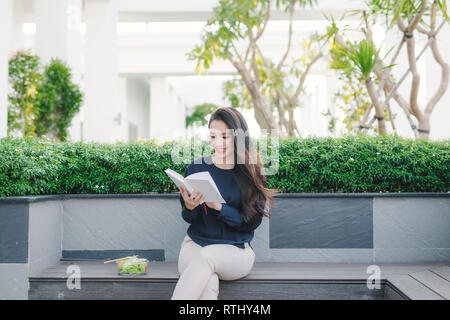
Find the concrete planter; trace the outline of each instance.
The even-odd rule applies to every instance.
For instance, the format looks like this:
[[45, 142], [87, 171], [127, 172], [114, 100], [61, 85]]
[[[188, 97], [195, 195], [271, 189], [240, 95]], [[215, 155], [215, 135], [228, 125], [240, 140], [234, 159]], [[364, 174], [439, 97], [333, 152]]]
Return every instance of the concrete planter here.
[[[158, 194], [112, 195], [59, 195], [0, 198], [0, 299], [27, 299], [28, 274], [38, 272], [62, 259], [103, 259], [137, 253], [152, 260], [177, 261], [180, 247], [188, 225], [181, 217], [179, 194]], [[276, 197], [277, 207], [271, 211], [272, 219], [265, 219], [256, 232], [252, 244], [258, 261], [298, 262], [373, 263], [450, 262], [450, 193], [367, 193], [363, 194], [281, 194]]]

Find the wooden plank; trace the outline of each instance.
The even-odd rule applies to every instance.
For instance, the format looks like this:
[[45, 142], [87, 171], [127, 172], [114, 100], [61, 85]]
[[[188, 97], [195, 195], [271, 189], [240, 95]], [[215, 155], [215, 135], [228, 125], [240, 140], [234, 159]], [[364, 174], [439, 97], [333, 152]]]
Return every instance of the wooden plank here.
[[[341, 280], [366, 280], [369, 274], [366, 273], [368, 264], [318, 263], [301, 263], [289, 262], [285, 263], [271, 262], [257, 262], [248, 276], [243, 279], [249, 280], [303, 280], [321, 279], [328, 280], [332, 279]], [[32, 274], [29, 278], [67, 278], [68, 274], [66, 272], [68, 266], [74, 264], [79, 266], [81, 271], [81, 277], [86, 279], [105, 278], [124, 278], [117, 274], [117, 267], [114, 263], [108, 264], [103, 264], [102, 261], [62, 261], [58, 264], [50, 267], [36, 274]], [[150, 279], [178, 279], [177, 262], [150, 262], [147, 275], [139, 276], [139, 278]], [[420, 265], [380, 265], [381, 279], [386, 279], [386, 277], [393, 275], [407, 275], [408, 273], [426, 270], [434, 266]]]
[[450, 281], [450, 267], [448, 266], [440, 266], [442, 267], [438, 267], [430, 268], [429, 270], [440, 276], [448, 281]]
[[411, 273], [409, 275], [442, 297], [448, 301], [450, 298], [450, 282], [437, 275], [429, 270], [426, 271]]
[[282, 283], [260, 283], [228, 282], [221, 282], [219, 288], [219, 299], [230, 299], [283, 300], [384, 300], [384, 285], [379, 289], [369, 290], [365, 284], [314, 283], [292, 283], [288, 282]]
[[[245, 283], [233, 281], [227, 282], [222, 281], [219, 286], [219, 299], [224, 300], [246, 299], [283, 300], [320, 300], [324, 299], [339, 300], [379, 300], [384, 299], [384, 286], [376, 290], [369, 290], [365, 284], [346, 284], [324, 283], [320, 284], [298, 283]], [[43, 299], [47, 300], [62, 299], [131, 299], [136, 300], [170, 299], [174, 290], [176, 283], [117, 282], [113, 281], [105, 282], [94, 281], [81, 283], [81, 288], [69, 290], [64, 282], [30, 282], [29, 300]]]
[[396, 275], [388, 278], [387, 280], [393, 285], [410, 299], [415, 300], [444, 300], [444, 298], [428, 288], [410, 276], [408, 275]]

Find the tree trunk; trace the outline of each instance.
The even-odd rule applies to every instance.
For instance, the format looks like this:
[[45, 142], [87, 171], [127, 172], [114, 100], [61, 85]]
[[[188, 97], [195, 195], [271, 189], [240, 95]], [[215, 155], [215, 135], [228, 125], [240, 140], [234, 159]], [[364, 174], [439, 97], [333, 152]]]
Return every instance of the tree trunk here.
[[383, 136], [387, 134], [386, 129], [384, 118], [384, 111], [381, 106], [379, 102], [378, 97], [376, 93], [376, 89], [374, 84], [371, 78], [370, 77], [365, 80], [366, 87], [367, 89], [373, 105], [375, 107], [376, 115], [378, 122], [378, 133]]
[[242, 64], [234, 60], [231, 60], [232, 64], [234, 65], [238, 72], [241, 76], [252, 98], [254, 110], [255, 118], [257, 122], [261, 129], [269, 130], [272, 129], [278, 129], [278, 126], [274, 123], [270, 108], [266, 100], [262, 95], [258, 87], [256, 86], [255, 79], [252, 79], [250, 71], [245, 68]]

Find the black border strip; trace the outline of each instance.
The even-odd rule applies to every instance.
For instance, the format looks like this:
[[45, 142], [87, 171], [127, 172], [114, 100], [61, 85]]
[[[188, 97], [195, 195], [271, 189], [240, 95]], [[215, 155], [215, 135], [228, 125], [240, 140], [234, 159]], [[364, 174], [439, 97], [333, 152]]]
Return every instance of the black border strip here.
[[[5, 197], [0, 197], [0, 203], [28, 203], [55, 200], [78, 199], [105, 199], [114, 198], [112, 199], [129, 198], [179, 198], [180, 194], [177, 192], [172, 193], [154, 193], [132, 194], [66, 194], [44, 195], [19, 196]], [[383, 193], [378, 193], [281, 193], [273, 195], [276, 198], [331, 198], [335, 197], [344, 198], [357, 198], [361, 197], [365, 198], [382, 197], [415, 197], [446, 198], [450, 197], [450, 192], [405, 192], [391, 193], [393, 192]]]
[[115, 250], [62, 250], [62, 260], [110, 260], [124, 257], [129, 256], [138, 255], [139, 258], [145, 258], [151, 261], [165, 261], [165, 253], [164, 249], [117, 249]]

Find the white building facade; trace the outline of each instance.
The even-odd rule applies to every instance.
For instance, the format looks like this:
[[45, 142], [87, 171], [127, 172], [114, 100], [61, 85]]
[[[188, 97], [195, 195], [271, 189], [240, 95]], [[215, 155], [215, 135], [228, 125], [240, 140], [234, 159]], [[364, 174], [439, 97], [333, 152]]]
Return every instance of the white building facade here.
[[[84, 95], [84, 100], [80, 113], [75, 117], [69, 130], [70, 141], [94, 141], [104, 143], [126, 142], [136, 139], [154, 139], [158, 142], [163, 142], [183, 135], [186, 116], [196, 104], [215, 103], [222, 106], [228, 105], [223, 99], [222, 84], [236, 72], [232, 65], [224, 62], [215, 62], [207, 76], [196, 74], [194, 61], [187, 61], [186, 54], [200, 43], [202, 26], [211, 14], [218, 1], [208, 0], [185, 1], [103, 0], [1, 0], [0, 5], [0, 137], [6, 136], [7, 95], [7, 59], [16, 50], [31, 49], [45, 64], [53, 57], [58, 57], [67, 62], [72, 70], [74, 82], [80, 85]], [[308, 95], [304, 97], [296, 113], [297, 124], [303, 136], [331, 136], [327, 129], [328, 119], [323, 114], [329, 109], [338, 117], [342, 116], [336, 108], [333, 97], [338, 84], [336, 75], [327, 69], [326, 62], [322, 61], [315, 66], [308, 81]], [[315, 30], [322, 31], [326, 24], [321, 11], [339, 18], [345, 10], [362, 8], [363, 2], [322, 0], [314, 9], [303, 9], [296, 14], [294, 45], [290, 51], [297, 54], [301, 48], [301, 40]], [[269, 27], [260, 44], [265, 53], [276, 61], [280, 59], [287, 42], [287, 15], [274, 11]], [[450, 88], [436, 107], [431, 119], [431, 140], [450, 139], [450, 130], [447, 121], [450, 117]], [[428, 52], [419, 63], [421, 78], [420, 96], [424, 104], [433, 95], [437, 82], [432, 79], [441, 71]], [[396, 123], [400, 135], [412, 138], [413, 134], [399, 107], [392, 111], [398, 114]], [[258, 135], [258, 127], [252, 113], [245, 109], [244, 114], [249, 124], [252, 134]], [[439, 46], [445, 61], [450, 62], [450, 42], [440, 41]], [[450, 27], [446, 24], [438, 38], [443, 39], [450, 37]], [[378, 30], [378, 36], [383, 38], [384, 30]], [[405, 83], [403, 91], [407, 92], [409, 83]]]

